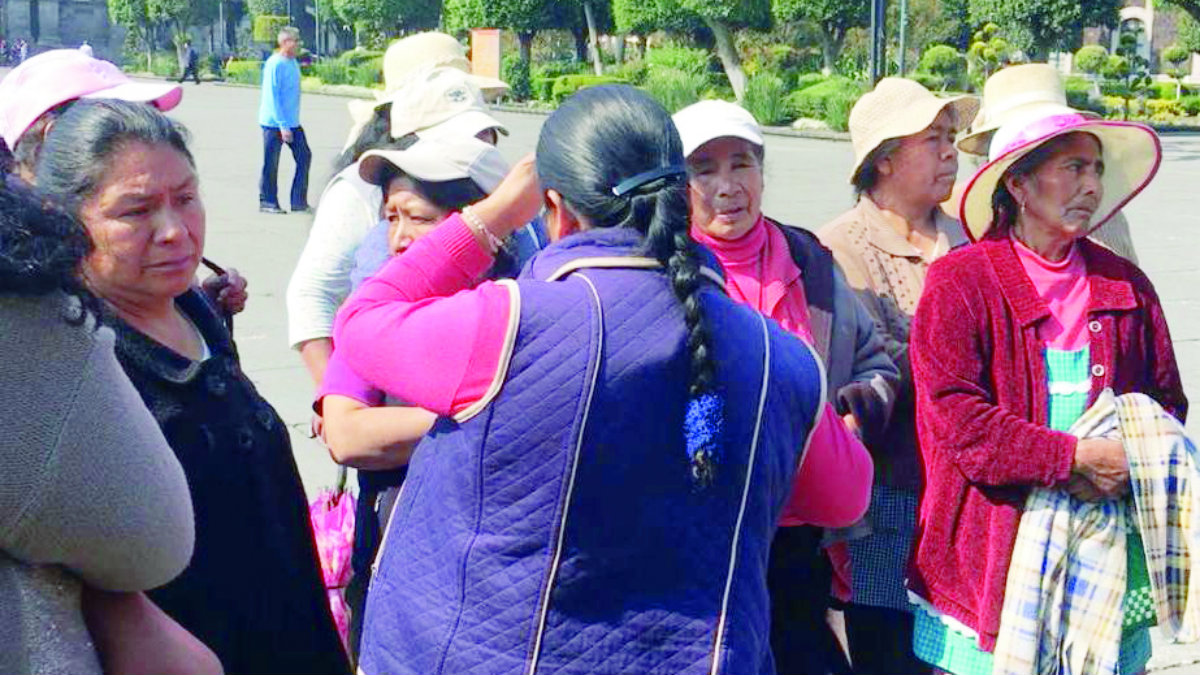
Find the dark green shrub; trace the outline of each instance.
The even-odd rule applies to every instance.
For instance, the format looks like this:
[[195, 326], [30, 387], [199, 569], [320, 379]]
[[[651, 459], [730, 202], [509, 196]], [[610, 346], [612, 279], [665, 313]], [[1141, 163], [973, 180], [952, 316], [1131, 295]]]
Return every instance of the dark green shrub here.
[[789, 121], [790, 110], [786, 100], [786, 89], [782, 78], [770, 73], [763, 72], [749, 78], [744, 96], [743, 105], [755, 118], [761, 125], [777, 125]]
[[1101, 115], [1106, 114], [1106, 107], [1098, 100], [1093, 100], [1093, 83], [1081, 77], [1071, 76], [1064, 79], [1065, 90], [1068, 104], [1072, 108], [1094, 112]]
[[312, 75], [320, 79], [322, 83], [332, 85], [347, 84], [350, 80], [350, 66], [346, 61], [340, 58], [333, 58], [316, 62], [311, 66]]
[[503, 58], [501, 65], [501, 79], [509, 84], [508, 96], [512, 99], [518, 101], [524, 101], [532, 98], [532, 81], [529, 63], [523, 60], [517, 55], [508, 55]]
[[664, 67], [654, 67], [649, 70], [643, 88], [658, 100], [669, 112], [673, 113], [699, 100], [702, 92], [708, 88], [707, 78], [702, 74], [688, 73], [677, 69]]
[[937, 92], [944, 91], [948, 85], [947, 77], [927, 72], [918, 71], [909, 76], [931, 91]]
[[359, 49], [355, 49], [343, 53], [337, 58], [346, 62], [350, 67], [360, 67], [373, 62], [378, 62], [379, 67], [381, 68], [384, 52], [373, 50]]
[[374, 87], [382, 82], [382, 75], [381, 70], [367, 66], [363, 66], [349, 69], [349, 80], [347, 84], [363, 87]]
[[1179, 103], [1183, 113], [1189, 116], [1195, 116], [1200, 115], [1200, 95], [1186, 95], [1179, 99]]
[[224, 65], [222, 59], [216, 53], [210, 53], [201, 58], [205, 70], [216, 79], [224, 79]]
[[585, 62], [579, 62], [572, 60], [549, 60], [551, 61], [540, 62], [533, 66], [530, 73], [532, 79], [544, 78], [552, 80], [563, 75], [580, 74], [589, 72], [589, 65]]
[[261, 77], [263, 65], [263, 61], [244, 61], [232, 60], [226, 66], [226, 77], [228, 81], [249, 84], [257, 85], [261, 84]]
[[620, 78], [634, 85], [640, 85], [644, 83], [648, 73], [648, 67], [646, 63], [641, 61], [631, 61], [606, 71], [606, 73], [614, 77]]
[[541, 101], [551, 101], [553, 86], [556, 78], [539, 77], [537, 78], [532, 78], [531, 85], [531, 94], [534, 99]]
[[646, 61], [649, 66], [674, 69], [689, 74], [704, 74], [709, 70], [712, 56], [708, 50], [698, 48], [665, 46], [647, 50]]
[[834, 76], [824, 82], [793, 93], [787, 96], [787, 102], [795, 116], [823, 120], [836, 130], [843, 131], [847, 129], [849, 113], [853, 105], [866, 90], [862, 83], [840, 76]]
[[966, 57], [953, 47], [945, 45], [935, 45], [926, 49], [919, 62], [918, 71], [942, 77], [945, 85], [958, 86], [965, 78], [967, 70], [967, 62]]
[[1173, 82], [1152, 82], [1147, 91], [1148, 98], [1153, 99], [1172, 100], [1176, 98], [1177, 90], [1177, 85]]
[[800, 91], [812, 86], [822, 83], [829, 79], [829, 76], [818, 72], [800, 74], [796, 79], [793, 88], [794, 91]]
[[556, 78], [552, 87], [551, 94], [552, 101], [557, 104], [561, 102], [578, 91], [588, 87], [610, 84], [629, 84], [624, 80], [613, 76], [588, 74], [577, 74], [575, 75], [566, 75]]

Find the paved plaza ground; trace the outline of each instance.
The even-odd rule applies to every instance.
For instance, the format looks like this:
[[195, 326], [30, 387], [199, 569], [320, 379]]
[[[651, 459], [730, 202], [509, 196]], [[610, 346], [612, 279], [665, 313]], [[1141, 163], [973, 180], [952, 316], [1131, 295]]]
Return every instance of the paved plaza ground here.
[[[245, 369], [291, 427], [296, 457], [310, 493], [333, 482], [336, 470], [323, 448], [307, 437], [313, 386], [296, 353], [287, 346], [285, 288], [305, 240], [311, 217], [303, 215], [264, 215], [257, 212], [257, 186], [261, 157], [261, 135], [255, 120], [259, 96], [256, 89], [207, 83], [187, 86], [183, 102], [173, 114], [191, 129], [208, 215], [207, 255], [224, 266], [235, 266], [250, 280], [248, 310], [237, 318], [236, 337]], [[1200, 403], [1200, 208], [1200, 136], [1165, 136], [1165, 163], [1156, 181], [1126, 209], [1142, 266], [1157, 287], [1167, 313], [1189, 398]], [[772, 136], [767, 141], [765, 213], [784, 222], [815, 229], [853, 204], [847, 177], [853, 157], [848, 142]], [[344, 98], [306, 94], [303, 101], [302, 121], [315, 155], [310, 200], [316, 204], [334, 158], [345, 140], [349, 122]], [[499, 146], [506, 156], [514, 160], [533, 149], [543, 116], [529, 114], [497, 113], [512, 132]], [[1158, 639], [1151, 671], [1181, 675], [1200, 672], [1200, 647], [1170, 647]], [[281, 166], [281, 196], [286, 194], [293, 167], [286, 151]], [[1188, 429], [1200, 432], [1195, 415]]]

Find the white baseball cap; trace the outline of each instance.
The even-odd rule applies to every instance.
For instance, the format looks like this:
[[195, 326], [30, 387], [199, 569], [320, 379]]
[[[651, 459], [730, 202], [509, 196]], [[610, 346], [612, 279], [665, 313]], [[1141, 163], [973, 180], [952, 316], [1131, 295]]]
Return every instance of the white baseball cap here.
[[480, 90], [465, 72], [452, 67], [433, 67], [421, 69], [408, 78], [405, 85], [391, 94], [391, 133], [394, 139], [429, 128], [468, 111], [487, 113], [487, 108]]
[[418, 138], [425, 139], [439, 139], [477, 137], [481, 132], [492, 129], [505, 136], [509, 135], [508, 129], [499, 121], [487, 112], [471, 109], [458, 114], [430, 127], [417, 131]]
[[501, 154], [493, 145], [473, 137], [455, 138], [429, 139], [419, 138], [414, 144], [403, 150], [372, 150], [364, 153], [359, 162], [359, 173], [362, 179], [369, 183], [383, 187], [387, 166], [391, 165], [408, 175], [420, 180], [430, 182], [446, 182], [469, 177], [482, 191], [491, 194], [507, 174], [510, 167]]
[[706, 143], [717, 138], [728, 137], [740, 138], [760, 147], [764, 146], [764, 139], [759, 125], [753, 116], [745, 109], [733, 103], [719, 100], [706, 100], [688, 106], [673, 115], [673, 120], [682, 140], [685, 158], [690, 156], [693, 152]]

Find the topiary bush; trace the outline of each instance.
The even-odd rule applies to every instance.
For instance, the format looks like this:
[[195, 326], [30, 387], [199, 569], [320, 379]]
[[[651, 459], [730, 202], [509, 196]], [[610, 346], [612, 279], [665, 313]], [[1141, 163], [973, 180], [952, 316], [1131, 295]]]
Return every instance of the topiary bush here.
[[1177, 98], [1177, 85], [1173, 82], [1152, 82], [1147, 89], [1147, 98], [1154, 99], [1173, 100]]
[[1095, 75], [1100, 73], [1104, 68], [1108, 60], [1108, 53], [1106, 49], [1099, 45], [1086, 45], [1075, 52], [1073, 62], [1076, 69], [1085, 73]]
[[[918, 67], [918, 73], [925, 73], [941, 79], [936, 89], [941, 90], [949, 87], [959, 89], [965, 88], [965, 81], [967, 70], [967, 62], [966, 57], [953, 47], [945, 45], [935, 45], [927, 48], [920, 60]], [[931, 89], [935, 89], [927, 85]]]
[[673, 113], [700, 100], [701, 92], [708, 87], [707, 78], [702, 74], [689, 73], [674, 68], [662, 67], [654, 67], [649, 70], [643, 88], [660, 102], [669, 112]]
[[707, 50], [698, 48], [665, 46], [647, 50], [646, 61], [649, 66], [673, 69], [689, 74], [704, 74], [710, 69], [711, 53]]
[[791, 111], [786, 99], [786, 88], [782, 78], [768, 72], [762, 72], [749, 78], [746, 88], [743, 105], [755, 118], [761, 125], [777, 125], [789, 121]]
[[226, 65], [226, 77], [228, 81], [256, 85], [260, 85], [263, 65], [263, 61], [247, 61], [231, 60]]

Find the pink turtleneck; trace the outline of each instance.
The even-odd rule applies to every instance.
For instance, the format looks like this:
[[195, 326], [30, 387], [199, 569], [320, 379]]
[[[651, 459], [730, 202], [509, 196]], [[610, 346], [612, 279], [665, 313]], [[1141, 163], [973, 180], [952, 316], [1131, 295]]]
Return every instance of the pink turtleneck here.
[[1014, 248], [1021, 265], [1040, 296], [1047, 304], [1051, 317], [1038, 325], [1038, 336], [1049, 348], [1072, 352], [1089, 344], [1087, 325], [1090, 290], [1085, 262], [1077, 246], [1072, 245], [1069, 253], [1062, 261], [1054, 262], [1046, 259], [1017, 239], [1012, 237]]
[[[832, 406], [827, 404], [810, 439], [808, 450], [794, 480], [792, 493], [780, 518], [780, 526], [815, 525], [833, 527], [850, 525], [861, 517], [867, 506], [873, 477], [873, 465], [868, 452], [856, 436], [847, 429]], [[784, 329], [811, 344], [813, 340], [806, 298], [801, 280], [802, 273], [793, 260], [784, 234], [760, 216], [754, 226], [743, 236], [735, 240], [718, 239], [693, 226], [690, 231], [694, 239], [712, 251], [725, 272], [726, 290], [730, 297], [759, 311], [779, 323]]]

